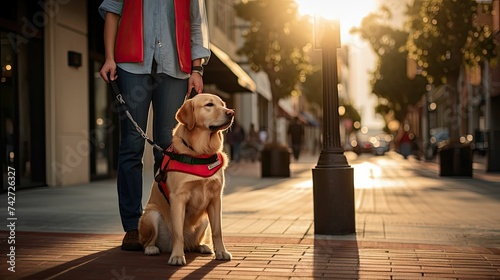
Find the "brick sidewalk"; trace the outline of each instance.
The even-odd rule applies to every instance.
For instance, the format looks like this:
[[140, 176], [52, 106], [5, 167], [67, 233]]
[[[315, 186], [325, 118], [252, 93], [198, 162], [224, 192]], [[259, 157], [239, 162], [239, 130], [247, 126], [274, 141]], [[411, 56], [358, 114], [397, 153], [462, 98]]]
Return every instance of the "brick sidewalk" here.
[[[183, 267], [174, 267], [167, 264], [169, 254], [165, 253], [154, 257], [145, 255], [141, 252], [121, 251], [119, 247], [122, 235], [79, 234], [63, 233], [37, 233], [17, 232], [16, 240], [16, 272], [7, 271], [8, 262], [1, 261], [0, 279], [113, 279], [117, 280], [148, 279], [308, 279], [316, 278], [336, 279], [411, 279], [418, 278], [441, 279], [500, 279], [500, 249], [491, 249], [475, 247], [431, 245], [385, 242], [319, 240], [310, 238], [261, 238], [229, 237], [225, 238], [228, 249], [233, 255], [233, 260], [228, 262], [215, 261], [210, 256], [193, 253], [186, 253], [187, 265]], [[6, 252], [6, 232], [1, 232], [1, 252]]]
[[214, 261], [211, 256], [194, 253], [186, 253], [188, 265], [183, 267], [172, 267], [167, 264], [169, 253], [154, 257], [146, 256], [141, 252], [127, 252], [119, 249], [123, 235], [117, 221], [115, 182], [99, 182], [66, 188], [38, 189], [20, 193], [16, 206], [21, 209], [15, 237], [15, 273], [8, 271], [10, 246], [7, 241], [8, 232], [0, 231], [0, 279], [112, 279], [116, 280], [161, 279], [309, 279], [317, 278], [332, 279], [500, 279], [499, 219], [496, 215], [500, 210], [499, 174], [479, 174], [485, 176], [463, 179], [438, 178], [436, 164], [398, 159], [397, 155], [390, 155], [396, 159], [389, 157], [367, 158], [353, 162], [356, 169], [356, 234], [330, 237], [328, 241], [314, 235], [311, 169], [315, 162], [313, 157], [304, 157], [302, 161], [291, 165], [293, 177], [284, 179], [261, 178], [253, 163], [244, 163], [232, 166], [226, 174], [230, 186], [224, 198], [224, 229], [226, 244], [234, 259], [229, 262]]

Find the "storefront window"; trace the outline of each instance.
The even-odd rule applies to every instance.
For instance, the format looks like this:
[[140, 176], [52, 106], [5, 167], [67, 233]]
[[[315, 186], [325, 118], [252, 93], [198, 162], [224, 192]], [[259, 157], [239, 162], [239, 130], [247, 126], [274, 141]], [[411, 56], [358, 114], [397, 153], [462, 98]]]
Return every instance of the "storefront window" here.
[[93, 79], [92, 84], [94, 89], [91, 93], [91, 106], [93, 106], [90, 113], [91, 119], [90, 128], [93, 133], [90, 135], [91, 139], [92, 153], [91, 172], [94, 178], [103, 177], [107, 177], [110, 175], [112, 154], [111, 148], [113, 145], [111, 137], [117, 128], [113, 123], [110, 113], [110, 96], [107, 91], [108, 85], [104, 82], [99, 73], [101, 66], [100, 62], [92, 61], [93, 71], [92, 75]]
[[14, 77], [13, 73], [16, 66], [14, 59], [15, 58], [12, 47], [9, 45], [6, 32], [0, 32], [1, 36], [0, 62], [1, 68], [0, 93], [0, 103], [1, 108], [0, 112], [1, 130], [1, 144], [0, 146], [2, 158], [2, 165], [3, 189], [7, 191], [8, 170], [14, 168], [15, 171], [15, 166], [14, 162], [16, 158], [15, 150], [15, 146], [14, 124], [16, 120], [15, 103], [15, 90]]
[[104, 60], [104, 43], [103, 41], [104, 21], [97, 12], [100, 2], [98, 1], [88, 1], [88, 18], [89, 66], [89, 108], [90, 152], [90, 162], [91, 180], [97, 180], [110, 178], [116, 175], [116, 163], [119, 139], [118, 114], [113, 108], [114, 96], [108, 84], [104, 82], [99, 73]]
[[8, 171], [15, 171], [16, 189], [37, 186], [42, 186], [46, 185], [45, 149], [44, 62], [43, 27], [39, 28], [37, 33], [29, 36], [24, 36], [18, 22], [12, 19], [12, 14], [28, 19], [32, 18], [32, 14], [42, 7], [22, 0], [8, 3], [6, 9], [10, 11], [10, 17], [0, 13], [0, 65], [1, 69], [0, 88], [0, 122], [1, 126], [0, 133], [0, 147], [2, 175], [2, 191], [8, 191], [9, 175]]

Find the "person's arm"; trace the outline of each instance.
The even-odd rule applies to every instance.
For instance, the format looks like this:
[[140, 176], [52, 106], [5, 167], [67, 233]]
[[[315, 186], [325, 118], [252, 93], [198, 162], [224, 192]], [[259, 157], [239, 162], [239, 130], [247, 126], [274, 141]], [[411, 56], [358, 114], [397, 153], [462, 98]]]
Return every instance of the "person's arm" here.
[[[192, 62], [192, 66], [201, 66], [207, 63], [210, 57], [209, 43], [208, 24], [204, 0], [191, 0], [190, 6], [191, 8], [190, 14], [191, 26], [191, 44]], [[201, 93], [203, 90], [203, 79], [199, 72], [193, 72], [189, 78], [188, 87], [188, 97], [193, 87], [197, 93]]]
[[115, 80], [117, 78], [116, 73], [116, 63], [114, 57], [115, 43], [118, 24], [120, 17], [119, 15], [111, 12], [107, 12], [105, 17], [104, 34], [105, 61], [101, 69], [100, 74], [104, 81], [109, 83], [108, 79], [107, 74], [110, 73], [111, 80]]
[[[188, 92], [187, 94], [189, 99], [191, 93], [191, 89], [194, 88], [194, 90], [198, 93], [202, 93], [203, 89], [203, 78], [201, 73], [197, 71], [192, 71], [190, 78], [189, 76], [188, 87]], [[199, 59], [194, 59], [192, 62], [192, 66], [202, 66], [202, 59], [197, 58]]]
[[200, 65], [206, 65], [208, 62], [211, 54], [209, 44], [210, 41], [208, 27], [208, 20], [205, 5], [205, 0], [190, 0], [190, 28], [192, 60], [196, 60], [200, 59]]

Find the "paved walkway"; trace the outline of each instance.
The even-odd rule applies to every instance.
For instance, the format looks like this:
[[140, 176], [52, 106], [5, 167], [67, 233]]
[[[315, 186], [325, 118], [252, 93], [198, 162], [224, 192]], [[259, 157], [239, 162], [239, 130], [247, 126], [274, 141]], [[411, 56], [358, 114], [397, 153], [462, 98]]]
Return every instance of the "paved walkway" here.
[[153, 257], [144, 255], [140, 252], [126, 252], [119, 249], [121, 235], [41, 233], [19, 233], [16, 237], [17, 241], [16, 273], [8, 272], [4, 262], [0, 274], [1, 279], [78, 279], [114, 279], [118, 280], [147, 279], [317, 279], [413, 279], [417, 278], [440, 279], [500, 279], [500, 250], [457, 246], [428, 245], [385, 242], [319, 240], [315, 239], [225, 237], [228, 249], [233, 255], [233, 260], [226, 262], [216, 261], [210, 256], [193, 253], [186, 253], [187, 265], [183, 267], [174, 267], [167, 265], [168, 253]]
[[[184, 267], [172, 267], [166, 264], [169, 255], [165, 253], [155, 257], [146, 256], [140, 252], [126, 252], [119, 249], [122, 236], [117, 210], [115, 188], [113, 180], [63, 188], [47, 188], [19, 191], [16, 195], [17, 222], [15, 232], [0, 232], [0, 279], [154, 279], [309, 279], [313, 278], [340, 279], [500, 279], [500, 219], [497, 214], [500, 210], [500, 175], [475, 171], [474, 178], [440, 178], [435, 164], [404, 160], [396, 154], [392, 153], [382, 157], [355, 156], [347, 154], [355, 172], [356, 234], [337, 236], [324, 236], [314, 235], [311, 170], [316, 163], [317, 157], [304, 156], [300, 162], [291, 164], [292, 178], [260, 178], [257, 164], [245, 163], [232, 166], [227, 171], [228, 184], [223, 201], [223, 221], [226, 244], [234, 259], [228, 262], [215, 261], [209, 256], [193, 253], [186, 253], [188, 265]], [[9, 260], [15, 253], [15, 272], [9, 272]], [[7, 223], [6, 210], [0, 216]], [[4, 193], [0, 201], [8, 201]], [[15, 248], [10, 249], [13, 239]]]

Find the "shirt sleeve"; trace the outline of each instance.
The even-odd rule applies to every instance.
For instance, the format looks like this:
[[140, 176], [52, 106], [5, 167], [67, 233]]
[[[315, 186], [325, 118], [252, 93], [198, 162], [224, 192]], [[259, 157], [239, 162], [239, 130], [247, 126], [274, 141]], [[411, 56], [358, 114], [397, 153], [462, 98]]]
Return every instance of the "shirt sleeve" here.
[[209, 47], [209, 38], [208, 23], [205, 5], [205, 0], [191, 0], [190, 6], [191, 8], [190, 14], [191, 20], [191, 44], [192, 60], [201, 58], [203, 60], [203, 64], [207, 64], [211, 54]]
[[121, 15], [121, 13], [123, 5], [123, 0], [104, 0], [101, 4], [98, 9], [98, 11], [102, 18], [105, 19], [106, 13], [109, 12]]

